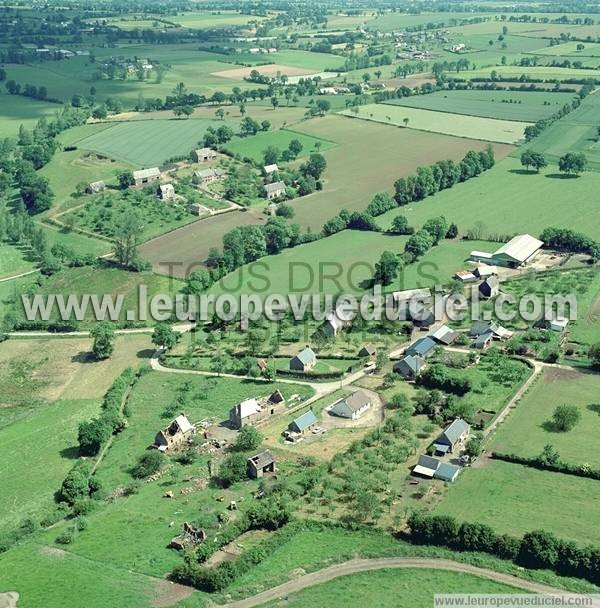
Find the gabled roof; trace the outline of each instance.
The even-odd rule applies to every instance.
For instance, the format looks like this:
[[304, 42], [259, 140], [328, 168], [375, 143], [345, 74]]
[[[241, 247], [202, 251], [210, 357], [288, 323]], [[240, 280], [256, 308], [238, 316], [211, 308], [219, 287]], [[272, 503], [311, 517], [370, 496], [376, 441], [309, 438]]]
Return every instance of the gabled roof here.
[[413, 343], [405, 352], [406, 355], [417, 355], [423, 357], [429, 354], [436, 346], [436, 343], [431, 337], [427, 336], [420, 339]]
[[497, 250], [493, 255], [493, 257], [500, 257], [498, 256], [508, 257], [520, 262], [524, 262], [534, 254], [539, 249], [543, 246], [543, 242], [528, 234], [525, 234], [516, 236]]
[[364, 351], [365, 352], [370, 355], [372, 355], [376, 353], [376, 347], [372, 344], [369, 343], [364, 345], [363, 346], [360, 350], [359, 353]]
[[189, 421], [185, 415], [182, 414], [176, 418], [175, 421], [179, 428], [182, 433], [186, 433], [194, 430], [194, 427]]
[[301, 432], [312, 425], [316, 424], [317, 422], [316, 416], [312, 410], [308, 410], [300, 416], [294, 420], [292, 424], [296, 426]]
[[262, 408], [260, 406], [255, 398], [250, 398], [241, 402], [238, 406], [239, 412], [239, 417], [244, 418], [254, 414], [260, 412]]
[[260, 453], [253, 456], [248, 459], [257, 469], [261, 469], [272, 464], [275, 460], [273, 456], [269, 450], [264, 450], [266, 451]]
[[397, 372], [406, 377], [412, 375], [418, 374], [425, 364], [424, 359], [419, 356], [415, 355], [409, 355], [394, 364], [393, 369]]
[[144, 169], [133, 171], [133, 176], [134, 180], [146, 179], [150, 177], [156, 177], [160, 175], [160, 171], [158, 167], [154, 167], [152, 168]]
[[198, 156], [216, 156], [216, 152], [210, 148], [209, 147], [205, 147], [200, 149], [196, 149], [195, 152]]
[[429, 334], [429, 336], [437, 342], [448, 345], [455, 341], [458, 336], [458, 332], [455, 331], [446, 325], [442, 325], [432, 328]]
[[194, 174], [197, 178], [203, 179], [213, 177], [221, 177], [224, 175], [224, 171], [220, 169], [216, 168], [210, 168], [208, 169], [195, 171]]
[[454, 445], [465, 431], [470, 431], [470, 425], [465, 421], [463, 419], [457, 418], [448, 426], [438, 438], [437, 442], [443, 441], [447, 441], [450, 445]]
[[421, 475], [430, 478], [434, 476], [437, 470], [440, 465], [440, 461], [438, 459], [425, 455], [421, 455], [418, 460], [417, 465], [413, 469], [413, 473]]
[[267, 174], [269, 174], [279, 170], [278, 166], [279, 165], [275, 164], [264, 165], [264, 172]]
[[357, 390], [351, 395], [345, 398], [340, 399], [334, 406], [334, 407], [338, 405], [342, 406], [346, 406], [350, 411], [354, 413], [360, 411], [366, 406], [370, 405], [371, 401], [370, 397], [362, 390]]
[[492, 338], [493, 340], [494, 335], [492, 331], [488, 331], [478, 335], [473, 344], [477, 348], [481, 348], [485, 346]]
[[476, 267], [474, 271], [474, 274], [479, 277], [482, 278], [489, 276], [498, 274], [498, 270], [496, 266], [486, 265], [488, 264], [483, 264]]
[[407, 302], [414, 298], [417, 299], [423, 299], [431, 297], [431, 290], [428, 288], [415, 288], [417, 289], [412, 289], [395, 292], [394, 291], [391, 295], [393, 299], [396, 303], [401, 302]]
[[500, 282], [497, 276], [493, 275], [489, 275], [479, 286], [480, 291], [485, 286], [489, 287], [490, 290], [492, 290], [499, 286]]
[[299, 359], [301, 363], [305, 365], [312, 362], [316, 360], [316, 356], [314, 352], [310, 347], [306, 347], [299, 353], [293, 358]]
[[448, 463], [444, 463], [442, 462], [434, 474], [434, 478], [450, 482], [454, 481], [460, 470], [458, 466]]
[[266, 184], [265, 187], [266, 192], [270, 194], [271, 193], [277, 192], [283, 190], [285, 190], [286, 186], [284, 182], [283, 181], [280, 181], [269, 184]]
[[162, 194], [169, 193], [174, 193], [174, 187], [172, 184], [168, 183], [169, 184], [160, 184], [159, 188]]
[[283, 395], [280, 390], [276, 390], [268, 397], [268, 402], [272, 404], [276, 404], [281, 403], [285, 401], [285, 399]]

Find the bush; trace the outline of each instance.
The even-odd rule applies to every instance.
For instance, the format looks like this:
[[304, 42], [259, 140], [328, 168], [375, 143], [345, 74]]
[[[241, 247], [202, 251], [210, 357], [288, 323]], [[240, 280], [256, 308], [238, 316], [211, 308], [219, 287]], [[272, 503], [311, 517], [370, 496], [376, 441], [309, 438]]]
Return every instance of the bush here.
[[139, 479], [147, 477], [159, 471], [163, 463], [163, 457], [161, 453], [156, 450], [152, 450], [147, 452], [140, 457], [137, 464], [132, 468], [131, 473], [133, 477]]
[[76, 533], [76, 527], [70, 526], [61, 533], [56, 539], [56, 543], [66, 545], [70, 544], [74, 541]]

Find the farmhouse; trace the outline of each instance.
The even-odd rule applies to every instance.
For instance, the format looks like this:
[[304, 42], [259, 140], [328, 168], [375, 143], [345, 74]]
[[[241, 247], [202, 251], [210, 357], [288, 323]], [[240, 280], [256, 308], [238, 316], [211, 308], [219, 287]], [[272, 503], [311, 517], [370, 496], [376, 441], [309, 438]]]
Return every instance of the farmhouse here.
[[334, 403], [330, 410], [330, 413], [342, 417], [354, 420], [358, 419], [372, 406], [372, 400], [366, 392], [361, 390], [358, 390], [348, 397], [343, 398]]
[[452, 453], [461, 448], [469, 437], [470, 431], [470, 425], [465, 421], [463, 419], [457, 418], [450, 424], [436, 440], [433, 444], [437, 454], [438, 453], [444, 454], [448, 452]]
[[244, 426], [249, 425], [258, 425], [268, 418], [274, 415], [281, 405], [286, 402], [281, 392], [277, 390], [267, 397], [251, 398], [245, 400], [230, 409], [229, 416], [230, 425], [234, 428], [240, 429]]
[[401, 375], [405, 380], [412, 380], [417, 377], [426, 364], [424, 359], [417, 355], [409, 355], [394, 364], [393, 371]]
[[165, 452], [179, 447], [188, 441], [194, 435], [195, 427], [189, 421], [186, 416], [182, 413], [165, 429], [158, 432], [155, 438], [154, 446], [160, 451]]
[[491, 333], [494, 339], [503, 340], [511, 338], [514, 333], [491, 321], [473, 321], [470, 328], [469, 333], [470, 337], [476, 338], [487, 333]]
[[500, 283], [496, 275], [490, 275], [479, 285], [478, 289], [481, 296], [488, 299], [496, 297], [500, 291]]
[[192, 154], [193, 158], [195, 162], [200, 163], [207, 162], [216, 158], [217, 156], [216, 152], [210, 148], [205, 147], [203, 148], [194, 150]]
[[305, 372], [311, 370], [315, 365], [317, 361], [316, 356], [314, 352], [311, 348], [307, 346], [297, 355], [292, 358], [289, 363], [289, 369], [295, 371], [300, 371]]
[[313, 411], [309, 409], [309, 410], [304, 413], [289, 424], [288, 429], [291, 433], [295, 433], [301, 435], [303, 435], [311, 431], [317, 424], [317, 420], [315, 415]]
[[133, 171], [133, 176], [134, 182], [136, 187], [142, 187], [148, 184], [160, 180], [160, 171], [158, 167], [154, 167], [152, 168]]
[[344, 320], [345, 315], [346, 316], [345, 312], [338, 308], [328, 316], [322, 327], [322, 330], [325, 335], [329, 337], [333, 337], [337, 335], [339, 331], [340, 331], [352, 322], [348, 320]]
[[434, 350], [437, 345], [434, 339], [429, 336], [427, 336], [416, 341], [407, 348], [404, 354], [407, 356], [418, 356], [424, 358], [426, 358], [434, 354]]
[[216, 168], [212, 168], [210, 169], [195, 171], [193, 175], [193, 181], [198, 184], [205, 185], [217, 181], [221, 180], [225, 177], [225, 173], [223, 170]]
[[489, 265], [496, 265], [511, 268], [517, 268], [525, 264], [533, 259], [543, 245], [543, 242], [527, 234], [516, 236], [509, 241], [492, 254], [484, 252], [476, 251], [471, 252], [470, 259], [475, 262], [482, 262]]
[[162, 184], [159, 186], [157, 194], [163, 200], [167, 201], [171, 201], [175, 198], [175, 194], [174, 185], [170, 184]]
[[92, 182], [87, 185], [86, 191], [91, 194], [95, 194], [101, 192], [105, 190], [106, 186], [104, 181], [95, 181], [97, 182]]
[[266, 184], [265, 187], [266, 197], [269, 201], [280, 197], [285, 194], [286, 189], [285, 182], [280, 181], [269, 184]]
[[275, 473], [275, 460], [270, 451], [267, 450], [248, 458], [247, 467], [248, 476], [253, 479], [262, 478], [266, 473]]

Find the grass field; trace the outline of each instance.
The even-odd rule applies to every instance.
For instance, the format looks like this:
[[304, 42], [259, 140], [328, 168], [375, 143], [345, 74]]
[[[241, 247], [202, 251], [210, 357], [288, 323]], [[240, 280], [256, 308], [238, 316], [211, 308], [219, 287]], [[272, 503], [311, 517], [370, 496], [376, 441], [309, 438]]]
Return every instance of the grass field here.
[[[469, 149], [484, 149], [485, 144], [481, 142], [385, 125], [370, 121], [352, 120], [339, 115], [329, 115], [317, 121], [308, 121], [295, 126], [293, 130], [336, 142], [338, 146], [325, 152], [327, 166], [323, 191], [302, 198], [292, 203], [296, 213], [294, 221], [315, 231], [320, 230], [325, 222], [344, 208], [351, 210], [364, 210], [376, 192], [391, 191], [395, 179], [415, 172], [418, 166], [427, 165], [443, 159], [461, 159]], [[513, 148], [505, 145], [495, 145], [496, 158], [504, 158]], [[429, 217], [438, 214], [434, 210]]]
[[580, 57], [600, 57], [600, 44], [585, 42], [583, 50], [578, 50], [578, 45], [583, 43], [573, 41], [560, 44], [537, 49], [532, 52], [537, 55], [560, 56], [573, 56], [573, 60]]
[[[435, 513], [451, 515], [462, 521], [478, 522], [489, 525], [498, 532], [519, 535], [529, 531], [543, 529], [565, 539], [573, 540], [583, 545], [591, 543], [600, 545], [600, 529], [589, 525], [595, 518], [598, 489], [596, 481], [558, 473], [543, 471], [498, 461], [491, 461], [482, 466], [474, 467], [464, 472], [448, 490], [444, 500], [439, 503]], [[573, 497], [577, 497], [577, 509], [571, 508]]]
[[151, 352], [149, 335], [118, 337], [113, 358], [97, 363], [90, 355], [90, 340], [81, 338], [12, 340], [4, 344], [0, 356], [0, 383], [2, 390], [0, 441], [4, 465], [0, 470], [0, 477], [4, 498], [0, 507], [1, 528], [11, 528], [25, 517], [39, 515], [52, 505], [53, 495], [76, 457], [76, 434], [79, 423], [94, 416], [98, 410], [101, 397], [118, 374], [126, 367], [139, 365]]
[[33, 269], [36, 265], [29, 258], [29, 252], [27, 248], [23, 246], [18, 246], [6, 243], [0, 243], [0, 279], [16, 275]]
[[469, 90], [441, 91], [426, 95], [406, 97], [386, 102], [386, 104], [425, 109], [458, 114], [516, 121], [533, 122], [550, 116], [572, 100], [573, 95], [569, 93], [497, 91]]
[[[534, 385], [501, 427], [494, 437], [489, 449], [505, 453], [512, 453], [527, 457], [534, 457], [540, 455], [546, 443], [554, 446], [563, 460], [577, 464], [589, 463], [593, 468], [600, 468], [600, 457], [595, 449], [597, 436], [600, 431], [600, 407], [597, 403], [600, 386], [600, 376], [582, 371], [558, 369], [546, 369], [541, 377]], [[551, 420], [554, 409], [561, 404], [576, 405], [581, 413], [581, 420], [572, 431], [563, 433], [554, 431], [547, 423]]]
[[[303, 50], [291, 49], [284, 49], [274, 54], [264, 55], [248, 54], [243, 53], [237, 54], [232, 57], [236, 62], [242, 62], [246, 64], [256, 64], [270, 62], [303, 69], [313, 73], [336, 68], [343, 65], [343, 58], [332, 54], [312, 52]], [[260, 67], [256, 68], [260, 71]]]
[[[286, 600], [286, 606], [293, 608], [311, 608], [315, 606], [326, 606], [330, 608], [344, 608], [347, 604], [347, 596], [350, 595], [357, 604], [374, 605], [383, 608], [428, 608], [432, 605], [434, 593], [492, 593], [503, 594], [520, 592], [515, 588], [469, 575], [456, 573], [424, 570], [398, 570], [390, 569], [356, 574], [339, 578], [290, 595]], [[273, 601], [263, 606], [273, 608], [280, 605], [280, 601]], [[415, 580], [419, 580], [419, 584], [415, 586]]]
[[568, 152], [583, 152], [588, 160], [588, 167], [596, 171], [600, 171], [600, 142], [598, 142], [598, 125], [600, 121], [600, 97], [599, 93], [593, 93], [585, 98], [579, 107], [551, 125], [548, 129], [544, 130], [530, 145], [531, 149], [542, 152], [548, 160], [555, 162], [563, 155]]
[[350, 110], [342, 111], [343, 115], [379, 122], [400, 127], [404, 125], [408, 118], [407, 128], [478, 140], [509, 144], [514, 143], [522, 139], [526, 123], [464, 115], [386, 104], [370, 104], [365, 106], [358, 106], [359, 111], [356, 115]]
[[[528, 232], [533, 235], [539, 235], [544, 228], [551, 226], [565, 227], [581, 231], [595, 239], [600, 238], [600, 222], [596, 221], [596, 193], [600, 183], [600, 176], [595, 172], [587, 172], [574, 179], [566, 179], [559, 177], [556, 166], [550, 166], [545, 174], [523, 174], [519, 161], [514, 158], [507, 158], [482, 175], [463, 184], [459, 184], [428, 199], [403, 207], [400, 211], [406, 215], [411, 225], [417, 225], [438, 214], [444, 214], [448, 221], [456, 222], [463, 233], [475, 226], [477, 222], [483, 222], [484, 232], [509, 234]], [[394, 210], [378, 218], [379, 224], [384, 228], [390, 225], [393, 218], [398, 212]], [[572, 202], [566, 207], [565, 200]]]
[[173, 157], [186, 155], [193, 149], [199, 145], [208, 126], [218, 127], [222, 124], [235, 125], [228, 121], [223, 121], [195, 119], [191, 121], [185, 120], [171, 119], [171, 120], [138, 121], [114, 124], [109, 128], [88, 137], [78, 142], [78, 147], [96, 152], [138, 167], [147, 167], [161, 164]]
[[49, 119], [61, 110], [62, 105], [36, 100], [21, 96], [14, 96], [4, 92], [4, 86], [0, 94], [0, 138], [8, 137], [13, 138], [17, 137], [19, 127], [21, 124], [29, 129], [33, 128], [39, 119], [43, 117]]
[[243, 138], [235, 138], [226, 144], [226, 148], [234, 154], [239, 154], [243, 157], [248, 157], [259, 163], [263, 160], [264, 151], [270, 146], [274, 146], [282, 151], [288, 148], [289, 144], [292, 140], [297, 139], [304, 146], [298, 158], [303, 158], [314, 152], [322, 152], [336, 146], [334, 142], [329, 141], [286, 129], [260, 133], [254, 136]]
[[546, 80], [591, 79], [600, 79], [600, 70], [552, 67], [550, 66], [494, 66], [496, 67], [461, 72], [461, 77], [467, 79], [486, 77], [489, 78], [492, 70], [496, 72], [498, 76], [505, 78], [513, 78], [517, 79], [522, 75], [536, 79]]
[[[394, 236], [377, 233], [346, 230], [330, 237], [284, 251], [278, 255], [270, 256], [239, 269], [223, 278], [213, 289], [216, 293], [255, 293], [265, 296], [270, 293], [362, 293], [369, 288], [369, 282], [374, 272], [374, 266], [383, 251], [403, 252], [406, 236]], [[462, 241], [442, 241], [438, 246], [430, 250], [419, 262], [406, 267], [393, 285], [387, 286], [385, 290], [390, 291], [427, 286], [449, 282], [454, 272], [463, 268], [463, 263], [474, 247], [489, 247], [490, 243]]]
[[51, 248], [57, 242], [72, 248], [79, 254], [90, 253], [97, 256], [106, 254], [112, 252], [112, 246], [110, 242], [94, 238], [74, 232], [67, 232], [52, 225], [40, 224]]

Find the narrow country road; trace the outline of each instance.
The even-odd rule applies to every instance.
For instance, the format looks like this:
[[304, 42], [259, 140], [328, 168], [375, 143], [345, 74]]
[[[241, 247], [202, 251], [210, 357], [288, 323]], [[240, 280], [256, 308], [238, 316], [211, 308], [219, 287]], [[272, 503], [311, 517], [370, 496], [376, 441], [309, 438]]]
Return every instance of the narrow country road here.
[[[570, 593], [560, 589], [507, 574], [496, 572], [492, 570], [446, 559], [430, 558], [397, 557], [391, 558], [355, 559], [314, 572], [305, 575], [248, 598], [222, 605], [222, 608], [252, 608], [278, 599], [307, 588], [344, 576], [356, 573], [391, 568], [415, 568], [441, 570], [469, 574], [511, 586], [531, 593], [561, 596], [566, 596]], [[593, 599], [591, 604], [585, 604], [600, 608], [600, 599]], [[440, 593], [444, 593], [444, 589], [439, 589]]]
[[0, 283], [3, 282], [7, 282], [39, 272], [39, 268], [35, 269], [33, 269], [25, 272], [7, 277], [2, 278], [0, 279]]

